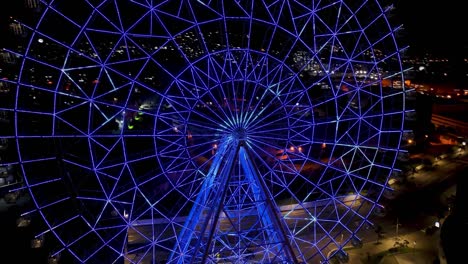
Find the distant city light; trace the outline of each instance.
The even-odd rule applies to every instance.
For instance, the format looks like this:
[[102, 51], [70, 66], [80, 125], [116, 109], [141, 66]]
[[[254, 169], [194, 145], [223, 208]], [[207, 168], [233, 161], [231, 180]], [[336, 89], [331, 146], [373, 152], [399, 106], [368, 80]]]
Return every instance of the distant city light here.
[[39, 43], [43, 43], [45, 41], [41, 38], [39, 38], [38, 41]]

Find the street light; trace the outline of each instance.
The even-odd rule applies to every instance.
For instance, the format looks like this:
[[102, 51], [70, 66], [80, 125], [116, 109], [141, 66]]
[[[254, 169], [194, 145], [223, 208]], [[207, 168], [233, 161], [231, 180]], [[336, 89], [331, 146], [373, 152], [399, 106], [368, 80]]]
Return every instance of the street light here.
[[399, 220], [397, 216], [396, 221], [396, 238], [398, 241], [399, 235], [399, 225], [402, 225], [400, 224], [399, 224]]

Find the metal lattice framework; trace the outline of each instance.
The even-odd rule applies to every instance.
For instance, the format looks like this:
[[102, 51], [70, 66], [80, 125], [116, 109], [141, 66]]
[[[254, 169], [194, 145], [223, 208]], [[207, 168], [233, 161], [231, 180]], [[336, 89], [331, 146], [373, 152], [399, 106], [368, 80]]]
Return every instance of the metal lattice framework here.
[[45, 230], [37, 236], [49, 236], [58, 248], [53, 254], [69, 255], [83, 263], [244, 263], [318, 263], [328, 259], [350, 242], [359, 242], [358, 231], [365, 225], [385, 189], [399, 152], [404, 120], [404, 87], [396, 88], [388, 84], [405, 82], [394, 30], [387, 18], [388, 10], [375, 0], [306, 1], [279, 0], [251, 1], [55, 0], [40, 0], [34, 20], [16, 21], [18, 30], [24, 31], [24, 48], [4, 51], [17, 60], [17, 78], [1, 80], [16, 93], [0, 110], [13, 118], [14, 132], [1, 138], [16, 143], [19, 159], [1, 164], [19, 166], [36, 208], [31, 212], [44, 218]]

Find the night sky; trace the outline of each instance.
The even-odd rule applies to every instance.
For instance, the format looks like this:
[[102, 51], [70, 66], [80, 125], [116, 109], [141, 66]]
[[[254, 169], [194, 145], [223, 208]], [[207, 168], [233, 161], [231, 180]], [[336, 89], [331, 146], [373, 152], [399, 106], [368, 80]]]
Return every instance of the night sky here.
[[466, 55], [467, 49], [466, 27], [468, 24], [467, 13], [463, 14], [466, 18], [462, 19], [463, 13], [465, 9], [462, 1], [449, 0], [439, 1], [415, 0], [399, 0], [394, 2], [396, 7], [395, 14], [405, 29], [405, 35], [412, 52], [416, 53], [427, 52], [451, 57], [455, 56]]

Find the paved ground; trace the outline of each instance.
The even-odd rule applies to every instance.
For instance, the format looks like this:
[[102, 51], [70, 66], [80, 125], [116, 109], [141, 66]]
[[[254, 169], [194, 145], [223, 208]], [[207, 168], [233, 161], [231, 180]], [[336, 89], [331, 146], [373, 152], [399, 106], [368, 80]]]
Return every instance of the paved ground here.
[[[426, 234], [424, 230], [417, 230], [402, 226], [399, 231], [397, 240], [396, 228], [392, 230], [386, 230], [385, 238], [376, 243], [377, 236], [374, 230], [371, 229], [360, 232], [363, 239], [363, 247], [359, 249], [352, 248], [347, 250], [349, 257], [349, 264], [433, 264], [435, 259], [439, 257], [440, 248], [439, 241], [440, 229], [434, 229], [437, 231], [431, 235]], [[422, 171], [415, 174], [409, 181], [414, 183], [413, 188], [424, 188], [434, 184], [438, 184], [457, 173], [468, 164], [468, 155], [467, 151], [463, 151], [460, 155], [455, 155], [446, 160], [438, 161], [437, 168], [432, 171]], [[396, 225], [389, 223], [393, 220], [384, 218], [373, 220], [374, 224], [379, 224], [387, 227]], [[392, 248], [398, 247], [397, 241], [403, 242], [407, 241], [407, 247], [400, 247], [399, 251], [392, 253], [388, 251]], [[441, 194], [442, 198], [447, 195], [454, 194], [455, 190], [451, 187], [446, 194]], [[443, 225], [443, 218], [439, 223]], [[445, 263], [442, 258], [440, 263]]]
[[[399, 236], [398, 240], [393, 236], [382, 240], [378, 243], [375, 241], [371, 241], [364, 243], [362, 248], [358, 249], [351, 249], [347, 251], [350, 258], [349, 264], [359, 264], [382, 263], [401, 263], [424, 264], [432, 264], [434, 260], [438, 255], [438, 243], [439, 231], [429, 236], [422, 231], [417, 231]], [[408, 242], [406, 247], [400, 247], [399, 252], [392, 253], [388, 250], [398, 246], [397, 241], [403, 243], [406, 239]], [[383, 259], [384, 254], [386, 259], [393, 262], [387, 262]]]

